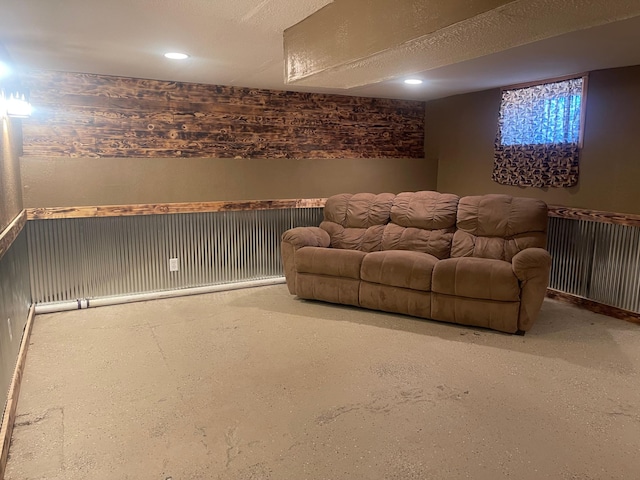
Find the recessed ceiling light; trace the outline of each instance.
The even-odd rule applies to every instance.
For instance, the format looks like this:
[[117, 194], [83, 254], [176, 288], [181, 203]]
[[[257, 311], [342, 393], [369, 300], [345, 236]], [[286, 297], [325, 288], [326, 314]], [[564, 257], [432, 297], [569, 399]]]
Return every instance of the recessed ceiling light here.
[[404, 82], [405, 84], [414, 85], [418, 85], [423, 83], [423, 80], [419, 79], [411, 78], [409, 79], [405, 79]]
[[181, 60], [189, 58], [189, 55], [185, 54], [186, 53], [173, 52], [169, 52], [164, 54], [165, 57], [169, 59]]

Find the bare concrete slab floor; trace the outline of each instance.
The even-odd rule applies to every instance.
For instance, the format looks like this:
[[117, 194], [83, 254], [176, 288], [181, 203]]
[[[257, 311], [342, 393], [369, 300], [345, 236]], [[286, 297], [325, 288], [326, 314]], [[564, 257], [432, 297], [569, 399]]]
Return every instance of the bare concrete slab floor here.
[[18, 409], [6, 479], [28, 479], [220, 479], [406, 479], [637, 479], [640, 475], [640, 327], [552, 301], [546, 301], [537, 324], [525, 338], [396, 315], [294, 299], [280, 286], [36, 316]]

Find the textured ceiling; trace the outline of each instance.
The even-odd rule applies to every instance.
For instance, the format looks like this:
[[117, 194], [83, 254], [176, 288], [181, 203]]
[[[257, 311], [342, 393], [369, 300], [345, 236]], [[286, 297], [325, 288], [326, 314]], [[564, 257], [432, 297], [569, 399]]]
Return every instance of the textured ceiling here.
[[[428, 78], [428, 71], [478, 58], [565, 34], [612, 23], [640, 16], [640, 0], [512, 0], [449, 0], [445, 3], [435, 1], [429, 9], [418, 9], [426, 3], [421, 0], [409, 0], [399, 5], [393, 0], [350, 0], [343, 2], [336, 2], [285, 31], [285, 55], [288, 82], [302, 85], [341, 88], [351, 88], [383, 82], [396, 77], [398, 72], [417, 73]], [[353, 4], [368, 6], [369, 15], [363, 16]], [[401, 18], [394, 18], [394, 14], [402, 10]]]
[[[436, 49], [431, 52], [446, 57], [446, 61], [430, 63], [425, 45], [407, 49], [407, 42], [378, 46], [394, 36], [377, 29], [371, 39], [362, 39], [377, 46], [373, 55], [356, 55], [342, 64], [354, 63], [351, 77], [338, 70], [332, 79], [314, 81], [307, 85], [285, 83], [283, 37], [285, 31], [332, 2], [328, 0], [114, 0], [107, 2], [88, 0], [0, 0], [0, 43], [4, 44], [19, 69], [38, 68], [188, 82], [426, 100], [481, 89], [597, 69], [640, 64], [640, 16], [615, 15], [618, 7], [634, 5], [640, 9], [640, 0], [569, 0], [555, 3], [592, 6], [596, 4], [606, 5], [611, 17], [607, 21], [575, 24], [563, 18], [563, 27], [547, 36], [536, 36], [531, 31], [527, 41], [501, 42], [497, 49], [488, 44], [478, 49], [478, 38], [465, 36], [464, 21], [457, 24], [456, 56]], [[425, 84], [415, 88], [404, 85], [401, 80], [409, 72], [425, 78]], [[181, 63], [162, 58], [165, 51], [185, 51], [192, 57]], [[451, 0], [401, 0], [419, 5], [451, 4]], [[330, 21], [325, 31], [329, 42], [334, 36]], [[335, 0], [340, 3], [361, 3], [361, 0]], [[529, 18], [523, 13], [523, 29], [527, 29]], [[535, 1], [519, 0], [511, 3], [527, 4]]]

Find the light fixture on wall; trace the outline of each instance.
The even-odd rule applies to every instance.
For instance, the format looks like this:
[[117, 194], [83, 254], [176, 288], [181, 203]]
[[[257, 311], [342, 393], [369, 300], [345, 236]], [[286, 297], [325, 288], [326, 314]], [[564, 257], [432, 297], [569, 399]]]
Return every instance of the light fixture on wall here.
[[32, 108], [29, 99], [29, 93], [27, 89], [22, 86], [17, 70], [14, 65], [6, 48], [0, 42], [0, 118], [14, 117], [15, 118], [27, 118], [31, 116]]
[[13, 89], [10, 90], [0, 89], [0, 116], [18, 118], [29, 118], [32, 113], [32, 107], [29, 101], [29, 93], [23, 90]]

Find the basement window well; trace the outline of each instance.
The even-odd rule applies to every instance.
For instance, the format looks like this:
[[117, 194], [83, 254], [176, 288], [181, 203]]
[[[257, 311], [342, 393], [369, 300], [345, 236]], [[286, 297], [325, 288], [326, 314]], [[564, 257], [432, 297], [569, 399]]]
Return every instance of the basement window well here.
[[578, 179], [578, 159], [582, 141], [584, 111], [587, 76], [556, 80], [523, 86], [507, 87], [502, 90], [495, 146], [493, 180], [499, 183], [509, 185], [541, 187], [569, 187], [575, 185]]

